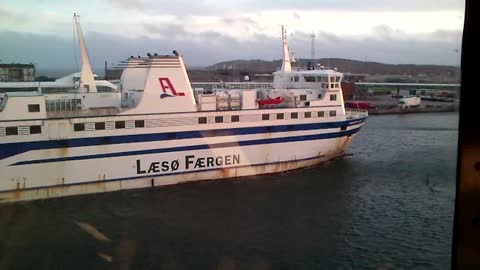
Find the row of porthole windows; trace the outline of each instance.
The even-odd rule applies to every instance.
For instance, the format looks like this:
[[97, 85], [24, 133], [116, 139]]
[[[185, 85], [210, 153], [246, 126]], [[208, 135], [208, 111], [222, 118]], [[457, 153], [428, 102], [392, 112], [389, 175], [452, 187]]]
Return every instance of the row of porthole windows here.
[[[215, 116], [215, 123], [223, 123], [224, 121], [224, 116]], [[199, 117], [198, 120], [198, 124], [207, 124], [207, 117]], [[231, 115], [230, 118], [231, 121], [229, 122], [239, 122], [239, 115]]]
[[[336, 101], [337, 99], [337, 95], [335, 94], [331, 94], [330, 97], [330, 101]], [[300, 95], [299, 97], [300, 101], [306, 101], [307, 99], [307, 95]], [[319, 93], [318, 98], [321, 98], [321, 94], [320, 95]]]
[[[19, 131], [19, 127], [15, 127], [17, 126], [13, 127], [5, 127], [5, 136], [19, 135]], [[31, 125], [33, 126], [28, 126], [29, 134], [41, 134], [42, 130], [40, 125]], [[21, 135], [29, 135], [25, 133], [26, 134], [20, 134]]]
[[[215, 116], [215, 123], [222, 123], [225, 121], [224, 120], [223, 116]], [[207, 117], [199, 117], [198, 119], [198, 123], [201, 124], [207, 124]], [[277, 113], [276, 115], [276, 119], [281, 120], [285, 119], [285, 117], [284, 113]], [[231, 122], [239, 122], [239, 115], [232, 115], [231, 118]], [[290, 116], [290, 119], [298, 119], [298, 112], [292, 112]], [[262, 120], [270, 120], [270, 114], [262, 114]], [[318, 111], [317, 113], [317, 117], [325, 117], [325, 111]], [[312, 112], [304, 112], [304, 118], [311, 118], [312, 116]], [[336, 115], [336, 110], [332, 110], [328, 112], [330, 117], [335, 117]]]
[[[95, 130], [105, 130], [106, 126], [105, 122], [95, 122], [94, 125]], [[74, 131], [85, 131], [85, 123], [74, 123]], [[134, 128], [141, 128], [145, 127], [145, 120], [134, 120]], [[125, 129], [125, 121], [115, 121], [115, 129]], [[215, 123], [224, 123], [224, 116], [215, 116]], [[198, 117], [198, 124], [207, 124], [207, 117]], [[239, 115], [231, 115], [230, 122], [239, 122]], [[284, 117], [284, 113], [277, 113], [276, 117], [279, 120], [285, 119]], [[298, 113], [296, 112], [291, 112], [291, 119], [298, 119]], [[304, 118], [312, 118], [312, 112], [304, 112]], [[262, 120], [270, 120], [270, 115], [268, 114], [262, 114]], [[325, 112], [323, 111], [317, 112], [317, 117], [325, 117]], [[331, 110], [328, 114], [332, 117], [336, 116], [336, 110]]]
[[[85, 131], [85, 123], [74, 123], [73, 127], [75, 132], [84, 131]], [[94, 122], [94, 129], [97, 130], [105, 130], [106, 128], [106, 123], [104, 122]], [[125, 121], [121, 120], [123, 121], [115, 121], [114, 123], [115, 129], [123, 129], [127, 126], [126, 125]], [[134, 127], [137, 128], [141, 128], [145, 127], [145, 121], [143, 120], [135, 120], [134, 123]]]
[[[328, 77], [326, 76], [303, 76], [305, 81], [308, 82], [321, 82], [328, 83]], [[340, 82], [340, 76], [331, 76], [330, 78], [330, 82]], [[295, 77], [290, 77], [290, 80], [295, 82], [299, 82], [299, 76], [293, 76]]]
[[[277, 113], [276, 115], [276, 119], [279, 120], [285, 119], [284, 117], [284, 113]], [[298, 119], [298, 112], [292, 112], [290, 116], [291, 119]], [[312, 118], [312, 112], [304, 112], [304, 118]], [[270, 120], [270, 114], [262, 114], [262, 120]], [[336, 110], [332, 110], [328, 112], [330, 117], [335, 117], [336, 115]], [[318, 111], [317, 113], [317, 117], [325, 117], [325, 112], [323, 111]]]

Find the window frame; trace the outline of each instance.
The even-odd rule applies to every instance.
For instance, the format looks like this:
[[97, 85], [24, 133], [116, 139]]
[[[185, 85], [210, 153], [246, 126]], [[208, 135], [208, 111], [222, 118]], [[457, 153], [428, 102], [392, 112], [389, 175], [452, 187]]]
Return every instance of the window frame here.
[[[119, 120], [121, 121], [115, 121], [115, 129], [124, 129], [126, 128], [126, 124], [124, 120]], [[123, 123], [123, 125], [117, 126], [117, 124], [120, 124], [118, 123]]]
[[[224, 121], [224, 120], [223, 116], [215, 116], [215, 123], [223, 123]], [[219, 120], [220, 119], [222, 120]]]
[[134, 120], [134, 127], [137, 128], [144, 128], [145, 126], [145, 120]]
[[[40, 112], [40, 104], [28, 104], [28, 112], [34, 113], [36, 112]], [[36, 109], [33, 109], [34, 108]]]
[[239, 115], [231, 115], [231, 120], [230, 118], [231, 122], [240, 122]]
[[97, 130], [105, 130], [106, 128], [106, 123], [104, 122], [94, 122], [94, 129]]
[[[41, 134], [42, 132], [42, 130], [41, 125], [31, 125], [33, 126], [29, 126], [29, 130], [30, 134]], [[35, 128], [38, 128], [38, 130], [35, 130]]]
[[[74, 132], [86, 131], [85, 130], [85, 123], [74, 123], [73, 126]], [[81, 127], [79, 130], [78, 127]]]
[[[12, 127], [5, 127], [5, 136], [14, 136], [19, 134], [18, 131], [18, 127], [14, 126], [10, 126]], [[15, 132], [12, 132], [13, 131]]]
[[198, 124], [207, 124], [207, 121], [208, 123], [207, 117], [198, 117]]

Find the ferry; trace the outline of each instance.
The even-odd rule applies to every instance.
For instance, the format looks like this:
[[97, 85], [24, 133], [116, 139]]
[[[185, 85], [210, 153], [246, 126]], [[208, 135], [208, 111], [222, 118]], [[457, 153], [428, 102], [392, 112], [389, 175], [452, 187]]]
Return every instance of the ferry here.
[[[10, 92], [25, 92], [32, 91], [44, 93], [64, 93], [69, 91], [76, 92], [79, 85], [80, 77], [81, 72], [77, 72], [60, 78], [53, 81], [42, 81], [20, 82], [0, 82], [0, 95], [4, 95], [1, 93]], [[95, 81], [95, 85], [98, 92], [108, 92], [115, 91], [118, 86], [111, 82], [104, 80], [97, 80], [98, 75], [93, 74]]]
[[120, 63], [123, 70], [118, 87], [110, 91], [97, 91], [78, 17], [74, 16], [82, 62], [82, 67], [78, 84], [75, 88], [64, 93], [20, 92], [8, 92], [2, 97], [0, 107], [0, 201], [10, 202], [176, 184], [192, 181], [222, 179], [282, 172], [314, 165], [342, 156], [363, 125], [368, 115], [365, 110], [345, 110], [341, 87], [342, 73], [321, 66], [305, 68], [292, 67], [285, 29], [282, 29], [283, 63], [281, 69], [274, 73], [273, 88], [217, 89], [211, 93], [195, 92], [190, 83], [182, 56], [174, 50], [172, 55], [149, 54], [144, 57], [131, 57]]

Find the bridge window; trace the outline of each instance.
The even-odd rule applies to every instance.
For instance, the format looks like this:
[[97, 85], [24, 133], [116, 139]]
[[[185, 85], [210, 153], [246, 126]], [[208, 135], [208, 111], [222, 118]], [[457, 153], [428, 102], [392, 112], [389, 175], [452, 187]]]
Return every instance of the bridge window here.
[[223, 123], [223, 116], [216, 116], [215, 119], [215, 123]]
[[143, 120], [135, 120], [135, 128], [141, 128], [145, 127], [145, 121]]
[[336, 78], [335, 82], [340, 82], [340, 76], [336, 76]]
[[35, 126], [31, 126], [29, 127], [30, 131], [30, 134], [40, 134], [41, 132], [41, 126], [39, 125], [33, 125]]
[[207, 124], [207, 117], [199, 117], [198, 120], [198, 124]]
[[336, 112], [337, 111], [333, 110], [329, 112], [329, 114], [331, 117], [335, 117], [336, 116]]
[[95, 122], [95, 130], [105, 130], [105, 122]]
[[108, 86], [97, 86], [97, 92], [113, 92], [115, 89]]
[[327, 82], [328, 84], [328, 77], [324, 76], [317, 76], [317, 81], [320, 82]]
[[18, 127], [7, 127], [6, 126], [5, 131], [6, 136], [14, 135], [18, 135]]
[[297, 119], [298, 117], [298, 113], [296, 112], [292, 112], [291, 115], [291, 119]]
[[115, 121], [115, 129], [121, 129], [125, 128], [125, 121]]
[[83, 123], [74, 123], [74, 131], [84, 131], [85, 129], [85, 124]]
[[78, 107], [81, 107], [81, 100], [79, 99], [58, 99], [56, 100], [46, 100], [46, 111], [48, 112], [69, 111], [73, 111], [77, 110]]
[[315, 76], [304, 76], [305, 81], [308, 82], [315, 82]]
[[305, 112], [304, 115], [305, 118], [311, 118], [311, 112]]
[[331, 96], [330, 94], [330, 101], [334, 101], [338, 99], [337, 98], [336, 94], [332, 94]]
[[40, 112], [40, 105], [38, 104], [28, 104], [28, 112]]
[[262, 120], [269, 120], [269, 114], [262, 114]]

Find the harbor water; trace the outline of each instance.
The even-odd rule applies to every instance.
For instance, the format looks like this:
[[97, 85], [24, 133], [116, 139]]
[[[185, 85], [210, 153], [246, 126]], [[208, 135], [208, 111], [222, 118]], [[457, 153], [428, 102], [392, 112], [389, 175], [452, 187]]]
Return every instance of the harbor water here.
[[344, 157], [313, 167], [285, 173], [225, 180], [200, 182], [171, 186], [0, 205], [0, 269], [262, 269], [449, 269], [450, 265], [455, 189], [458, 114], [454, 112], [394, 115], [370, 116]]

